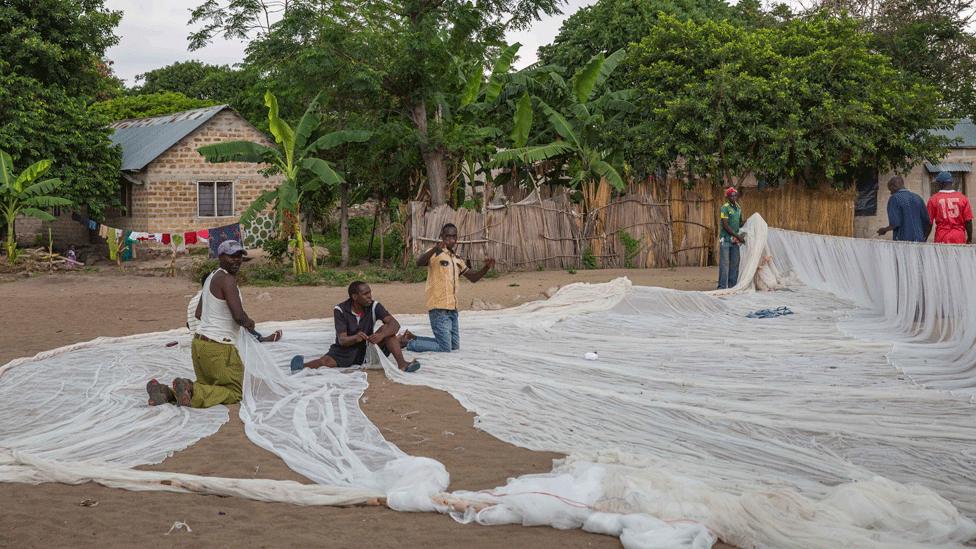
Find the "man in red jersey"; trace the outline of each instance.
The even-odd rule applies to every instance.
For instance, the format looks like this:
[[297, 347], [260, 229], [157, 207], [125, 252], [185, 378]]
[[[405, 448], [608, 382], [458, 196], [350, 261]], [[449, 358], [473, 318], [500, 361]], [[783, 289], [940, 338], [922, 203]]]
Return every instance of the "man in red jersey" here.
[[962, 244], [972, 244], [972, 223], [973, 215], [970, 202], [965, 195], [953, 189], [953, 182], [951, 174], [942, 170], [936, 177], [935, 181], [942, 188], [928, 200], [927, 207], [930, 218], [936, 227], [935, 238], [935, 243]]

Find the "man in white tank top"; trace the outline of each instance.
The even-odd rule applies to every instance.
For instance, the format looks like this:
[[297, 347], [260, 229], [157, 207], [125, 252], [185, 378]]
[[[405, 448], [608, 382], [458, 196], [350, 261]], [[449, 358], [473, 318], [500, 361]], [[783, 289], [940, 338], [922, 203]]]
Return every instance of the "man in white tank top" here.
[[[203, 292], [202, 287], [206, 285], [206, 282], [212, 273], [207, 273], [201, 280], [201, 290], [196, 293], [188, 302], [186, 328], [194, 335], [200, 323], [200, 321], [198, 309], [200, 305], [201, 297]], [[283, 336], [283, 331], [279, 329], [267, 336], [262, 335], [255, 331], [251, 332], [259, 342], [278, 342]]]
[[185, 378], [175, 378], [171, 389], [154, 379], [147, 384], [150, 405], [169, 403], [197, 408], [205, 408], [221, 404], [232, 404], [241, 401], [244, 367], [235, 345], [241, 327], [250, 330], [254, 330], [254, 321], [244, 312], [236, 277], [247, 252], [239, 242], [230, 240], [222, 243], [218, 248], [219, 269], [213, 272], [205, 281], [195, 316], [200, 322], [193, 337], [192, 348], [192, 360], [196, 377], [196, 382]]

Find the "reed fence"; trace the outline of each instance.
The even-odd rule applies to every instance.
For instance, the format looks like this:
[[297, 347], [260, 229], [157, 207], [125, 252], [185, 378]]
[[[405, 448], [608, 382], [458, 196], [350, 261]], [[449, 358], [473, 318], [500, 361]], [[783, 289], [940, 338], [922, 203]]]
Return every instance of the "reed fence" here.
[[[704, 182], [689, 186], [678, 180], [661, 181], [652, 179], [630, 185], [624, 194], [614, 196], [606, 182], [584, 185], [581, 191], [581, 202], [574, 203], [566, 193], [532, 192], [525, 196], [511, 193], [522, 200], [489, 207], [483, 212], [441, 206], [431, 209], [423, 202], [411, 202], [408, 207], [407, 238], [408, 257], [414, 257], [436, 243], [443, 224], [454, 223], [459, 229], [458, 253], [476, 263], [489, 257], [496, 259], [498, 269], [502, 271], [540, 269], [699, 266], [714, 265], [719, 224], [718, 211], [724, 200], [721, 188]], [[745, 217], [759, 211], [771, 226], [816, 233], [846, 236], [853, 236], [854, 192], [829, 189], [811, 189], [798, 185], [788, 185], [780, 188], [744, 190], [741, 201]]]

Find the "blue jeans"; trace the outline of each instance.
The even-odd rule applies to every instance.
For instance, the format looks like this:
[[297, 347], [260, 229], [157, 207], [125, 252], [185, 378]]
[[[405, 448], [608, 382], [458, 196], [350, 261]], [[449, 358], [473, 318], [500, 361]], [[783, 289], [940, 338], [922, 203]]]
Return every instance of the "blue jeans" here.
[[720, 244], [719, 273], [718, 289], [725, 289], [733, 287], [737, 284], [738, 280], [740, 256], [740, 246], [723, 240]]
[[414, 352], [448, 352], [459, 349], [460, 334], [458, 310], [432, 309], [429, 313], [429, 319], [434, 337], [426, 337], [418, 336], [407, 344], [407, 350]]

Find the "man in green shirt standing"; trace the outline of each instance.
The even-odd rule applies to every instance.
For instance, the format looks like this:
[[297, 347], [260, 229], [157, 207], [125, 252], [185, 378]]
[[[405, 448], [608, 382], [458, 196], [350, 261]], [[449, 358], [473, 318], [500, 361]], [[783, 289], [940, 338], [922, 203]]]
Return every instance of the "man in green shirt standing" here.
[[720, 244], [719, 273], [718, 289], [725, 289], [735, 287], [738, 281], [740, 254], [740, 246], [744, 241], [744, 237], [740, 232], [742, 221], [742, 215], [738, 200], [739, 194], [734, 187], [730, 187], [725, 190], [726, 201], [720, 209], [720, 221], [721, 225]]

